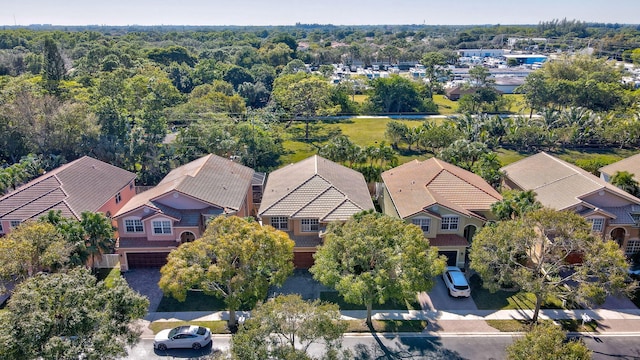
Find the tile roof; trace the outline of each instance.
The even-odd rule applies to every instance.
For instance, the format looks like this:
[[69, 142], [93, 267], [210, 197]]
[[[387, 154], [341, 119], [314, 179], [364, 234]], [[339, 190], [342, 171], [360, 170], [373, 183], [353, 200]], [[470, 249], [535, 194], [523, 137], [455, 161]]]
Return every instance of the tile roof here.
[[85, 211], [97, 211], [120, 191], [134, 181], [136, 175], [130, 172], [90, 157], [85, 156], [48, 172], [0, 198], [0, 219], [24, 220], [35, 219], [45, 214], [50, 210], [61, 210], [63, 216], [79, 218], [81, 213]]
[[450, 246], [469, 246], [468, 241], [463, 237], [459, 235], [455, 234], [437, 234], [435, 238], [428, 238], [429, 242], [431, 246], [441, 247]]
[[339, 220], [345, 220], [357, 212], [374, 208], [366, 182], [362, 174], [356, 171], [316, 155], [299, 162], [279, 169], [269, 174], [259, 211], [259, 216], [285, 216], [293, 218], [311, 218]]
[[464, 215], [484, 218], [475, 211], [488, 211], [493, 203], [502, 199], [501, 195], [479, 176], [456, 166], [435, 158], [432, 158], [424, 161], [414, 160], [382, 173], [382, 179], [401, 218], [405, 218], [424, 210], [429, 207], [438, 204]]
[[634, 175], [635, 180], [640, 182], [640, 153], [635, 155], [631, 156], [614, 163], [610, 164], [599, 169], [600, 172], [609, 176], [609, 177], [613, 176], [617, 172], [626, 171]]
[[586, 197], [599, 192], [613, 194], [628, 203], [640, 204], [640, 200], [594, 175], [578, 167], [543, 152], [523, 159], [502, 168], [508, 179], [521, 189], [535, 191], [537, 200], [541, 202], [544, 206], [559, 210], [569, 209], [584, 202]]
[[156, 187], [136, 195], [114, 216], [120, 216], [143, 206], [147, 206], [158, 209], [162, 205], [156, 200], [160, 197], [173, 191], [178, 192], [208, 204], [232, 211], [237, 211], [242, 207], [252, 183], [254, 175], [254, 170], [245, 166], [213, 154], [210, 154], [172, 170]]

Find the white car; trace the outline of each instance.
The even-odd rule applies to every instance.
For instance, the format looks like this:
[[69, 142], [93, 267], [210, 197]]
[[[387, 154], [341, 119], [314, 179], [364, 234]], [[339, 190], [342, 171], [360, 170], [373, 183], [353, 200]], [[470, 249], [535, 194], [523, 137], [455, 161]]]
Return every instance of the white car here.
[[453, 266], [448, 266], [445, 270], [443, 275], [443, 279], [448, 290], [450, 295], [453, 297], [470, 297], [470, 287], [464, 275], [461, 270], [457, 267]]
[[155, 337], [154, 342], [154, 348], [163, 351], [172, 348], [187, 348], [198, 349], [209, 344], [212, 341], [211, 336], [211, 332], [209, 328], [192, 325], [186, 325], [160, 331]]

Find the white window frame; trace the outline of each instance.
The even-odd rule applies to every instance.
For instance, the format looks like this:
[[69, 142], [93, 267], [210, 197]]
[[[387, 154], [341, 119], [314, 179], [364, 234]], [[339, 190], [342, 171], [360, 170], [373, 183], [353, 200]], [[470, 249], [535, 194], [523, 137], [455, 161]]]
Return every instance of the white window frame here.
[[22, 223], [21, 220], [10, 220], [10, 226], [11, 228], [15, 228], [19, 226]]
[[591, 223], [591, 231], [600, 233], [603, 232], [604, 228], [605, 219], [603, 218], [591, 218], [587, 220]]
[[116, 204], [119, 204], [120, 203], [122, 199], [121, 198], [121, 194], [119, 191], [115, 196], [115, 200]]
[[412, 219], [411, 218], [412, 223], [417, 226], [421, 228], [421, 230], [425, 233], [429, 233], [430, 231], [431, 219], [426, 217], [417, 217]]
[[447, 216], [442, 216], [441, 221], [441, 230], [453, 231], [457, 231], [459, 228], [460, 220], [459, 216], [453, 215], [445, 215]]
[[625, 249], [625, 253], [628, 257], [636, 253], [640, 252], [640, 240], [635, 239], [637, 240], [629, 240]]
[[153, 220], [152, 223], [153, 234], [158, 235], [163, 235], [172, 234], [172, 231], [171, 220], [162, 219], [160, 220]]
[[124, 219], [124, 223], [125, 233], [144, 233], [144, 225], [141, 219], [131, 218], [127, 218], [129, 219]]
[[285, 231], [289, 229], [288, 224], [289, 220], [288, 217], [282, 216], [276, 216], [270, 218], [270, 225], [276, 229]]
[[319, 230], [319, 223], [318, 219], [301, 219], [301, 232], [318, 232]]

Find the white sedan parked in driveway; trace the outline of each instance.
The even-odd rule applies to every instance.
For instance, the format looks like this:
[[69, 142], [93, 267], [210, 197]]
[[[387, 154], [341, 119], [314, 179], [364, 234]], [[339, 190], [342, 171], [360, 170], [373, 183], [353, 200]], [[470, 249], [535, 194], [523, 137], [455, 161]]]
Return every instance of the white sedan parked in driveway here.
[[186, 325], [160, 331], [155, 337], [154, 344], [154, 348], [163, 351], [170, 348], [186, 348], [199, 349], [204, 346], [208, 345], [211, 341], [211, 333], [209, 328], [192, 325]]
[[457, 267], [453, 266], [448, 266], [445, 270], [443, 275], [443, 279], [448, 290], [450, 295], [454, 297], [470, 297], [470, 287], [464, 275], [461, 270]]

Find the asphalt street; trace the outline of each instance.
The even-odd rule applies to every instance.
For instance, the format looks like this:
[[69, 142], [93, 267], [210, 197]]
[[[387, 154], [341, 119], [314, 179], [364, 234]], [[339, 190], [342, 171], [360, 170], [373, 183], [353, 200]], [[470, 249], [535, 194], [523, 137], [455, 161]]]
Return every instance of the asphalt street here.
[[[518, 335], [505, 334], [499, 335], [491, 334], [467, 336], [452, 335], [432, 336], [411, 333], [399, 335], [395, 334], [369, 334], [345, 335], [343, 342], [343, 347], [350, 349], [357, 360], [389, 359], [421, 359], [456, 360], [460, 359], [481, 360], [495, 360], [506, 359], [505, 349]], [[593, 352], [593, 359], [597, 360], [630, 359], [640, 359], [640, 334], [626, 335], [605, 335], [594, 336], [581, 336], [587, 345]], [[158, 359], [195, 359], [221, 351], [227, 351], [229, 347], [230, 335], [215, 335], [213, 345], [196, 351], [189, 349], [177, 349], [160, 352], [153, 349], [153, 339], [144, 339], [129, 351], [129, 356], [123, 359], [135, 360]], [[319, 345], [311, 347], [310, 352], [318, 354], [322, 349]]]

